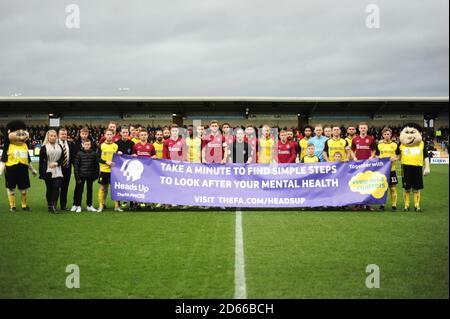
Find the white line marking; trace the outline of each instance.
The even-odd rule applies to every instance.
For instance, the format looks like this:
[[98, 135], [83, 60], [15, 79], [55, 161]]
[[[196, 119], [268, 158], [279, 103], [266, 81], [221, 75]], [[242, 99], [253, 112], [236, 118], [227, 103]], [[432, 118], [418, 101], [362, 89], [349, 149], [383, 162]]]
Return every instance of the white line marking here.
[[242, 213], [240, 209], [236, 209], [235, 234], [235, 290], [234, 299], [246, 299], [247, 297], [246, 285], [245, 272], [244, 247], [243, 242], [242, 217]]

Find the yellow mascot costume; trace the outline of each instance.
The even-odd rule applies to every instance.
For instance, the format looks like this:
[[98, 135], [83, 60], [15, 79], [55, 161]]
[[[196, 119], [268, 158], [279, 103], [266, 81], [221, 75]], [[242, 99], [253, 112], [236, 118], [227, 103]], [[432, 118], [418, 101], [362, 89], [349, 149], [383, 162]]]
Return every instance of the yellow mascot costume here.
[[17, 187], [21, 194], [21, 208], [25, 211], [31, 211], [31, 210], [27, 203], [27, 191], [30, 187], [29, 170], [32, 172], [33, 176], [37, 176], [37, 171], [32, 167], [27, 145], [27, 141], [29, 137], [29, 133], [27, 132], [25, 123], [22, 121], [11, 121], [6, 127], [8, 138], [7, 142], [5, 143], [0, 163], [0, 175], [5, 173], [6, 186], [9, 203], [10, 212], [16, 212], [16, 206], [15, 191]]
[[412, 123], [403, 126], [400, 135], [400, 152], [402, 171], [402, 182], [403, 188], [404, 208], [405, 212], [410, 210], [410, 196], [412, 191], [413, 195], [414, 209], [417, 213], [421, 211], [420, 200], [420, 193], [423, 188], [423, 180], [422, 176], [427, 176], [430, 172], [430, 163], [424, 141], [422, 140], [421, 129], [419, 125]]

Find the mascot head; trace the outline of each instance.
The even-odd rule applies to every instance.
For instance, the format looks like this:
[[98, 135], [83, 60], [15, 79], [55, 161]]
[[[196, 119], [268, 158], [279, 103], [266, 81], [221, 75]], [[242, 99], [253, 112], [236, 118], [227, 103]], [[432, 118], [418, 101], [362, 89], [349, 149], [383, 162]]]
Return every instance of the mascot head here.
[[26, 129], [26, 124], [22, 121], [18, 120], [14, 120], [14, 121], [9, 122], [6, 127], [7, 135], [8, 133], [8, 138], [10, 143], [16, 145], [21, 145], [25, 143], [28, 139], [29, 138], [29, 134]]
[[412, 123], [408, 123], [403, 126], [400, 135], [400, 141], [402, 145], [409, 146], [415, 146], [419, 144], [422, 140], [421, 128], [418, 124]]

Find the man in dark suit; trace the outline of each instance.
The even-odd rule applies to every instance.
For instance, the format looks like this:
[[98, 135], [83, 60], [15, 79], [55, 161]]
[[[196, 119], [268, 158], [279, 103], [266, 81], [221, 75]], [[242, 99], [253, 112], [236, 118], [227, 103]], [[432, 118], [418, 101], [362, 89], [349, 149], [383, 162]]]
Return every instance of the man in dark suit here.
[[63, 127], [58, 130], [58, 141], [63, 151], [62, 157], [63, 157], [62, 163], [62, 167], [63, 178], [60, 193], [60, 205], [61, 211], [67, 210], [67, 195], [71, 177], [72, 171], [72, 165], [74, 161], [76, 154], [75, 155], [76, 149], [74, 142], [68, 141], [68, 134], [66, 128]]

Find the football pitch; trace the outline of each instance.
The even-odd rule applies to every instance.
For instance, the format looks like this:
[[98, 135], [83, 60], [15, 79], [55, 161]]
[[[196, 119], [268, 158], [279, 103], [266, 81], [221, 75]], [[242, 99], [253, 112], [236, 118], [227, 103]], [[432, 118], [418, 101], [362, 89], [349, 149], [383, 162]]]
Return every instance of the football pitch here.
[[[14, 215], [8, 212], [6, 191], [0, 198], [0, 298], [228, 298], [242, 297], [253, 298], [448, 298], [449, 276], [449, 213], [449, 170], [447, 165], [431, 165], [431, 176], [425, 177], [421, 213], [402, 211], [402, 192], [399, 184], [399, 212], [376, 212], [273, 210], [226, 210], [182, 211], [177, 210], [115, 213], [109, 210], [102, 213], [62, 213], [54, 215], [47, 213], [44, 182], [33, 177], [28, 202], [34, 212], [24, 212], [19, 209]], [[66, 267], [69, 263], [78, 265], [80, 272], [80, 289], [66, 288]], [[366, 288], [366, 266], [374, 263], [380, 268], [380, 288]], [[72, 204], [73, 180], [69, 194], [69, 204]], [[96, 186], [94, 192], [94, 205], [97, 205]], [[4, 186], [4, 177], [0, 181]]]

